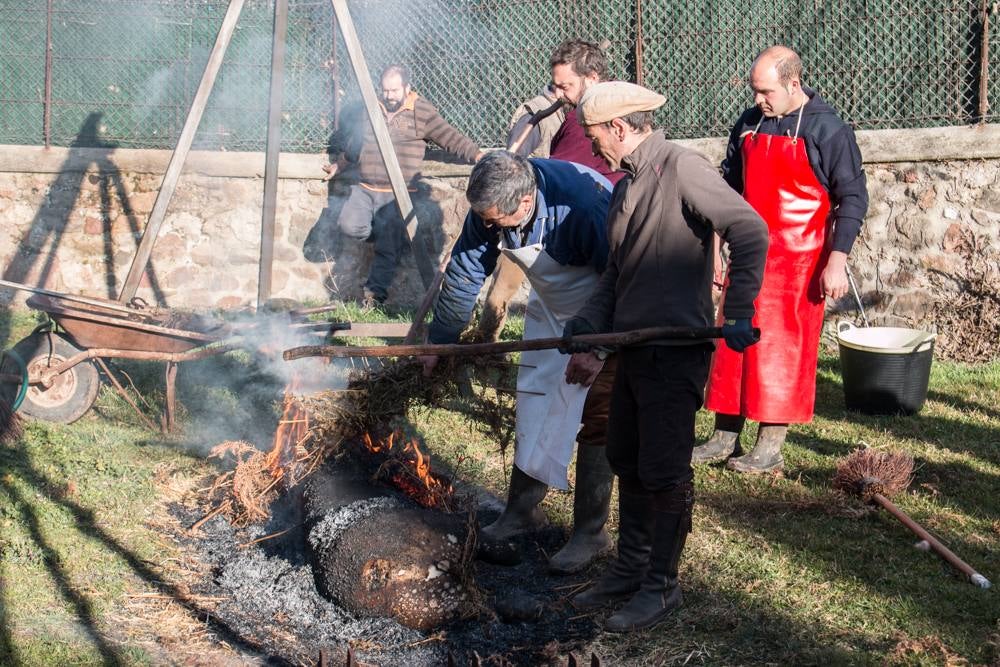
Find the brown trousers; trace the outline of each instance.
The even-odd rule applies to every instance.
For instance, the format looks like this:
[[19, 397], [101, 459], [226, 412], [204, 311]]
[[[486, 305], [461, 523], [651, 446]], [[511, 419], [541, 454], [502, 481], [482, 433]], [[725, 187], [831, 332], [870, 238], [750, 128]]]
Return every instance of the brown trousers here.
[[607, 442], [607, 430], [612, 390], [614, 385], [618, 362], [616, 354], [612, 354], [605, 362], [604, 366], [591, 386], [586, 398], [582, 418], [582, 426], [577, 437], [577, 441], [580, 446], [605, 446]]
[[507, 315], [510, 302], [527, 276], [513, 261], [501, 254], [494, 272], [493, 281], [487, 293], [479, 323], [476, 339], [485, 342], [496, 342], [504, 325]]

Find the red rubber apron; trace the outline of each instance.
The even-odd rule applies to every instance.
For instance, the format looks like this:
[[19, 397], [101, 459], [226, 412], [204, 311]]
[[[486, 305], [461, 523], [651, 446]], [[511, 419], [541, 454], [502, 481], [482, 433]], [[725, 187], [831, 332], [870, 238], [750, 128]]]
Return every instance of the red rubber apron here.
[[[741, 354], [718, 342], [706, 391], [705, 408], [718, 413], [740, 415], [765, 423], [805, 423], [813, 418], [818, 347], [826, 304], [821, 292], [819, 278], [828, 253], [826, 244], [830, 206], [828, 194], [818, 181], [809, 162], [804, 141], [797, 137], [802, 113], [801, 107], [794, 137], [758, 134], [759, 126], [745, 136], [741, 146], [744, 180], [744, 198], [768, 224], [770, 240], [762, 286], [755, 304], [754, 326], [761, 328], [761, 340]], [[719, 325], [723, 318], [720, 304]]]

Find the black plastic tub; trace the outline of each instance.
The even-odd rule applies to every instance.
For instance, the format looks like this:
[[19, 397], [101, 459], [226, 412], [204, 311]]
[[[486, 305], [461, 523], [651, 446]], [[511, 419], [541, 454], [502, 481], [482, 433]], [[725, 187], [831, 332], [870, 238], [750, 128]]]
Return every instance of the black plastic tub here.
[[921, 409], [926, 399], [933, 354], [934, 333], [916, 329], [889, 327], [872, 327], [858, 328], [847, 322], [838, 324], [838, 340], [846, 409], [874, 415], [915, 414]]

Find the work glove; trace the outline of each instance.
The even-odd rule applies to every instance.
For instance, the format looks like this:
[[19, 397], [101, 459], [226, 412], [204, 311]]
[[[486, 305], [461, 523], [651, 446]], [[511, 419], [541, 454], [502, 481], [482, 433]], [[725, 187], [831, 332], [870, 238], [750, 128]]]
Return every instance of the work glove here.
[[759, 341], [753, 331], [751, 318], [740, 318], [738, 319], [726, 319], [722, 328], [722, 335], [728, 347], [737, 352], [742, 352], [747, 348]]
[[575, 336], [598, 333], [593, 326], [585, 319], [581, 317], [573, 317], [566, 322], [562, 335], [562, 342], [558, 348], [560, 352], [564, 354], [588, 352], [595, 346], [589, 344], [578, 342], [572, 342], [571, 339]]

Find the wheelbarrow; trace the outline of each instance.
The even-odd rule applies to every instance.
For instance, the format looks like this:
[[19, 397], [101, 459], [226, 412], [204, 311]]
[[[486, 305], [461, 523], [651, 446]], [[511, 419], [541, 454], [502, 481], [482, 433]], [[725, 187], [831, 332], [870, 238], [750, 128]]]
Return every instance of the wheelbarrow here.
[[121, 389], [103, 359], [129, 359], [166, 362], [166, 408], [162, 427], [168, 429], [173, 426], [176, 367], [179, 362], [222, 353], [234, 347], [220, 342], [232, 333], [227, 323], [194, 314], [149, 307], [140, 300], [126, 305], [116, 301], [69, 295], [17, 285], [17, 289], [27, 289], [36, 293], [26, 301], [27, 305], [48, 315], [49, 320], [5, 353], [0, 366], [0, 398], [29, 417], [59, 423], [70, 423], [82, 417], [95, 402], [100, 386], [99, 367]]
[[[165, 410], [160, 427], [168, 431], [173, 428], [177, 365], [181, 362], [204, 358], [247, 346], [243, 334], [255, 327], [275, 322], [260, 320], [235, 324], [190, 312], [149, 306], [139, 298], [125, 304], [118, 301], [66, 294], [0, 280], [0, 286], [35, 292], [26, 302], [28, 306], [47, 314], [50, 321], [42, 325], [4, 354], [0, 366], [0, 399], [29, 417], [59, 423], [71, 423], [84, 415], [96, 400], [100, 386], [99, 368], [150, 427], [154, 426], [120, 385], [103, 359], [124, 359], [165, 362]], [[307, 322], [307, 316], [336, 308], [330, 306], [289, 311], [285, 328], [323, 336], [378, 337], [404, 337], [409, 327], [408, 323]]]

